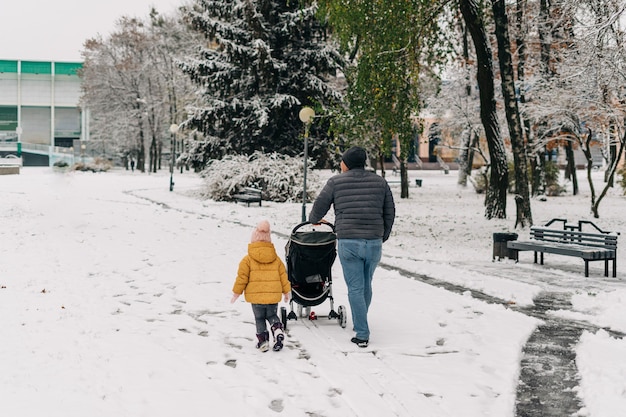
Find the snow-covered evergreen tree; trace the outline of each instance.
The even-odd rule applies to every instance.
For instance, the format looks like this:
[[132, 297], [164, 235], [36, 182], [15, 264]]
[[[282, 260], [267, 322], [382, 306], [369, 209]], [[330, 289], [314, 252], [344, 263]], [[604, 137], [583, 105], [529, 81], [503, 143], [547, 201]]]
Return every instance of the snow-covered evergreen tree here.
[[[189, 128], [196, 129], [205, 135], [206, 146], [196, 147], [206, 153], [201, 159], [219, 158], [226, 154], [250, 154], [256, 150], [293, 155], [303, 152], [303, 126], [297, 115], [304, 105], [313, 106], [318, 114], [341, 99], [341, 94], [333, 83], [341, 64], [341, 56], [328, 39], [325, 28], [316, 18], [316, 6], [303, 6], [299, 0], [196, 0], [182, 10], [184, 17], [193, 29], [205, 34], [207, 42], [200, 50], [197, 57], [180, 62], [180, 66], [200, 88], [205, 105], [188, 108], [189, 117], [185, 124]], [[322, 145], [327, 138], [327, 119], [315, 119], [311, 129], [312, 148], [308, 154], [324, 158]]]

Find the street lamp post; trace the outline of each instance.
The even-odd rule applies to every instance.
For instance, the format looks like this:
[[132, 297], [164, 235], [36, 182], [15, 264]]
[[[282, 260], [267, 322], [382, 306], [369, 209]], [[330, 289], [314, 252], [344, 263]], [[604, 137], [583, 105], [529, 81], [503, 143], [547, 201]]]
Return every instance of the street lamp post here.
[[306, 106], [300, 110], [299, 115], [299, 119], [303, 122], [305, 126], [304, 141], [304, 171], [303, 182], [302, 205], [302, 222], [306, 222], [306, 205], [307, 195], [306, 191], [307, 175], [308, 146], [308, 141], [309, 131], [312, 120], [315, 115], [315, 111], [311, 108]]
[[171, 134], [171, 150], [172, 156], [170, 170], [170, 186], [169, 191], [173, 191], [174, 184], [173, 179], [173, 175], [175, 163], [175, 136], [179, 128], [180, 127], [176, 124], [171, 124], [169, 128], [169, 130]]
[[17, 143], [17, 147], [16, 152], [18, 157], [21, 157], [22, 145], [21, 140], [21, 136], [23, 132], [23, 130], [21, 126], [18, 126], [16, 129]]

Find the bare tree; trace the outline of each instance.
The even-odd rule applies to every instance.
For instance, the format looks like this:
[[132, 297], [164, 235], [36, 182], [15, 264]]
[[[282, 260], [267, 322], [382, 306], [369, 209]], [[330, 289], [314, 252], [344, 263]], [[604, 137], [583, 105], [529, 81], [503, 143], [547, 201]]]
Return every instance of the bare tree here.
[[[598, 2], [591, 0], [574, 1], [563, 0], [556, 3], [559, 9], [546, 12], [545, 26], [552, 25], [550, 29], [543, 29], [546, 45], [544, 54], [550, 58], [544, 63], [544, 71], [537, 72], [538, 76], [533, 81], [533, 102], [526, 110], [535, 123], [538, 138], [536, 150], [554, 141], [561, 141], [565, 147], [569, 172], [574, 172], [573, 148], [581, 149], [587, 160], [587, 169], [591, 170], [593, 161], [591, 155], [592, 146], [600, 146], [607, 161], [605, 175], [605, 190], [611, 187], [615, 169], [622, 153], [624, 138], [621, 130], [626, 118], [626, 102], [624, 98], [626, 90], [626, 33], [621, 26], [626, 12], [626, 3], [614, 1]], [[594, 216], [599, 216], [598, 206], [601, 200], [592, 192], [591, 210]], [[592, 191], [596, 189], [587, 175]], [[591, 137], [588, 133], [589, 129], [594, 133]]]
[[517, 216], [515, 225], [523, 227], [532, 225], [532, 217], [529, 192], [524, 137], [516, 96], [513, 65], [509, 35], [509, 24], [504, 0], [491, 0], [495, 23], [495, 31], [498, 47], [498, 53], [502, 90], [504, 98], [504, 104], [512, 147], [514, 162], [515, 184]]
[[472, 37], [477, 56], [477, 78], [480, 94], [480, 107], [481, 119], [486, 135], [491, 161], [489, 183], [486, 194], [486, 208], [485, 217], [490, 218], [506, 218], [506, 199], [508, 183], [508, 171], [505, 148], [501, 135], [497, 115], [492, 58], [492, 53], [481, 11], [476, 0], [461, 0], [459, 4], [465, 22]]
[[[476, 154], [480, 156], [485, 170], [489, 165], [489, 158], [480, 147], [480, 138], [484, 136], [479, 113], [475, 111], [479, 104], [478, 90], [472, 80], [473, 60], [464, 54], [462, 59], [449, 68], [447, 80], [436, 91], [432, 91], [427, 101], [428, 111], [441, 116], [437, 118], [442, 130], [447, 132], [446, 139], [436, 147], [458, 150], [459, 167], [457, 184], [463, 187], [467, 186], [468, 181], [472, 183], [479, 192], [483, 192], [482, 181], [478, 183], [472, 180], [472, 170]], [[459, 138], [457, 143], [453, 138]], [[488, 184], [488, 180], [483, 183]]]
[[[586, 139], [580, 139], [581, 147], [587, 160], [587, 176], [590, 187], [591, 199], [591, 211], [594, 217], [595, 218], [599, 218], [599, 207], [600, 203], [605, 196], [612, 185], [610, 181], [606, 181], [604, 186], [599, 195], [597, 195], [592, 178], [592, 166], [593, 159], [590, 148], [590, 143], [593, 135], [591, 130], [589, 130]], [[616, 154], [616, 159], [613, 160], [607, 171], [610, 178], [614, 177], [617, 168], [619, 157], [623, 155], [626, 144], [626, 124], [623, 129], [623, 135], [619, 141], [619, 149]]]
[[191, 33], [173, 17], [160, 16], [153, 8], [148, 19], [122, 17], [117, 21], [115, 29], [107, 38], [98, 37], [85, 41], [83, 53], [84, 63], [81, 75], [83, 80], [81, 101], [83, 106], [89, 108], [91, 115], [91, 137], [98, 141], [106, 142], [123, 159], [133, 158], [137, 160], [137, 169], [145, 173], [147, 161], [149, 172], [156, 172], [160, 165], [160, 154], [164, 142], [169, 143], [170, 134], [167, 129], [171, 123], [182, 121], [182, 116], [173, 113], [171, 108], [183, 110], [184, 106], [175, 104], [179, 99], [190, 95], [191, 85], [180, 71], [174, 71], [174, 58], [198, 44]]

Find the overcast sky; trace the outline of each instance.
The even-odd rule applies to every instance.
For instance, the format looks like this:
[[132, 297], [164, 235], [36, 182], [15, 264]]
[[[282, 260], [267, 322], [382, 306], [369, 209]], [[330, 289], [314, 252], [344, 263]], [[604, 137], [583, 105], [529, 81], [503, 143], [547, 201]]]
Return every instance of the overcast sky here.
[[177, 6], [184, 4], [185, 0], [108, 0], [104, 1], [88, 0], [3, 0], [0, 9], [2, 20], [0, 27], [0, 59], [56, 61], [81, 61], [81, 52], [84, 41], [99, 34], [106, 36], [113, 28], [116, 21], [122, 16], [129, 16], [145, 18], [149, 15], [150, 6], [154, 6], [160, 12], [166, 14], [173, 12]]

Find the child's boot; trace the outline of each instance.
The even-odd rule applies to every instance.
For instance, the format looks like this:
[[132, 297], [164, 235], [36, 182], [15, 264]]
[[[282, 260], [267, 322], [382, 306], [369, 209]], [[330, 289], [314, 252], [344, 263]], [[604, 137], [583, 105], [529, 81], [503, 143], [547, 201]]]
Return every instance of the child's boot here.
[[274, 344], [273, 349], [274, 351], [278, 351], [282, 349], [283, 347], [284, 336], [283, 327], [281, 322], [277, 322], [273, 324], [271, 328], [275, 343]]
[[256, 334], [258, 341], [256, 348], [262, 352], [265, 352], [269, 350], [269, 333], [270, 332], [266, 331], [265, 332], [257, 334]]

